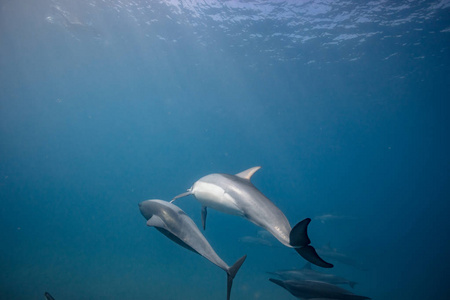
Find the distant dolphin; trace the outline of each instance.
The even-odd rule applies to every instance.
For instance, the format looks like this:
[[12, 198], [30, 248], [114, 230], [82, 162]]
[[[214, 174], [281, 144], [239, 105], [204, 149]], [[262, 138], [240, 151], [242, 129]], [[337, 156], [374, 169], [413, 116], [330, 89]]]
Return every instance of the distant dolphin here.
[[310, 240], [307, 234], [307, 227], [311, 220], [308, 218], [300, 222], [292, 229], [286, 217], [281, 210], [277, 207], [266, 197], [251, 183], [250, 178], [261, 167], [254, 167], [235, 175], [223, 174], [211, 174], [203, 177], [199, 180], [186, 192], [175, 197], [171, 202], [178, 198], [193, 194], [202, 205], [202, 218], [203, 228], [206, 227], [207, 206], [228, 214], [240, 216], [267, 230], [285, 246], [294, 248], [302, 257], [316, 265], [327, 268], [333, 267], [333, 265], [326, 262], [318, 256], [314, 248], [310, 245]]
[[315, 299], [313, 300], [322, 299], [352, 300], [358, 300], [371, 299], [371, 298], [363, 296], [356, 295], [346, 290], [334, 285], [328, 283], [310, 280], [286, 280], [284, 281], [270, 278], [269, 280], [284, 288], [290, 292], [294, 296], [300, 299]]
[[139, 208], [142, 215], [148, 220], [147, 225], [155, 228], [174, 242], [189, 250], [199, 254], [207, 259], [222, 269], [226, 271], [227, 275], [227, 300], [229, 300], [233, 281], [236, 274], [246, 258], [246, 255], [239, 259], [233, 266], [229, 267], [216, 253], [203, 235], [193, 221], [185, 212], [175, 205], [165, 201], [155, 199], [144, 201], [139, 204]]
[[257, 237], [249, 236], [244, 236], [240, 238], [239, 237], [239, 241], [247, 244], [258, 245], [272, 247], [273, 245], [271, 242], [265, 239]]
[[344, 264], [355, 268], [364, 271], [368, 269], [362, 264], [353, 258], [348, 256], [345, 254], [339, 252], [335, 249], [331, 247], [330, 242], [326, 245], [319, 249], [317, 249], [317, 252], [322, 256], [330, 260]]
[[356, 220], [356, 218], [354, 217], [337, 215], [329, 214], [322, 214], [324, 215], [317, 216], [312, 219], [317, 220], [324, 224], [324, 223], [329, 221], [344, 220]]
[[316, 271], [311, 268], [311, 265], [308, 261], [302, 269], [298, 270], [281, 270], [273, 272], [269, 272], [270, 274], [274, 274], [285, 280], [311, 280], [324, 282], [332, 284], [347, 284], [353, 288], [356, 283], [347, 279], [332, 274], [328, 274]]
[[240, 238], [239, 237], [239, 241], [247, 244], [258, 245], [260, 245], [270, 247], [282, 247], [280, 244], [274, 245], [274, 241], [275, 243], [276, 241], [272, 234], [265, 230], [258, 230], [256, 236], [244, 236]]
[[45, 292], [44, 295], [47, 300], [56, 300], [47, 292]]

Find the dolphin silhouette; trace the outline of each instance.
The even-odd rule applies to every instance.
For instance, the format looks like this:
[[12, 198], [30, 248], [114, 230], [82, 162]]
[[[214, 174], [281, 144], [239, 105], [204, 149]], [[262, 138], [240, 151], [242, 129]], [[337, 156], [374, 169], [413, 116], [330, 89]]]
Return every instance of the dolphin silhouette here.
[[288, 291], [294, 296], [300, 299], [309, 299], [313, 300], [322, 299], [331, 299], [354, 300], [358, 300], [371, 299], [371, 298], [363, 296], [356, 295], [346, 290], [335, 285], [323, 282], [310, 280], [286, 280], [284, 281], [276, 279], [270, 278], [269, 280], [274, 283], [284, 288]]
[[278, 276], [284, 280], [311, 280], [324, 282], [332, 284], [347, 284], [354, 289], [356, 282], [347, 279], [333, 274], [329, 274], [316, 271], [311, 268], [311, 263], [307, 262], [302, 269], [280, 270], [273, 272], [267, 272], [270, 274], [274, 274]]
[[245, 260], [246, 255], [239, 259], [233, 266], [229, 267], [217, 254], [192, 220], [185, 212], [175, 205], [166, 201], [154, 199], [144, 201], [138, 204], [140, 211], [147, 221], [147, 225], [155, 228], [174, 242], [189, 250], [201, 255], [220, 268], [224, 270], [227, 274], [227, 300], [229, 300], [234, 277]]
[[267, 230], [285, 246], [293, 248], [304, 258], [314, 264], [326, 268], [330, 268], [334, 266], [320, 258], [313, 247], [309, 245], [310, 240], [307, 234], [307, 227], [311, 220], [307, 218], [300, 222], [292, 228], [283, 212], [277, 207], [254, 186], [250, 180], [252, 176], [261, 167], [257, 166], [234, 175], [224, 174], [211, 174], [203, 177], [194, 183], [192, 187], [185, 192], [173, 198], [171, 202], [179, 198], [190, 195], [194, 195], [197, 200], [202, 204], [202, 220], [203, 228], [206, 229], [207, 206], [228, 214], [240, 216], [261, 227]]
[[332, 248], [330, 243], [329, 243], [321, 248], [317, 249], [317, 253], [321, 256], [327, 259], [335, 262], [344, 264], [355, 268], [362, 271], [367, 271], [367, 267], [364, 264], [357, 260], [352, 257], [348, 256], [345, 254], [337, 251], [337, 249], [333, 248]]

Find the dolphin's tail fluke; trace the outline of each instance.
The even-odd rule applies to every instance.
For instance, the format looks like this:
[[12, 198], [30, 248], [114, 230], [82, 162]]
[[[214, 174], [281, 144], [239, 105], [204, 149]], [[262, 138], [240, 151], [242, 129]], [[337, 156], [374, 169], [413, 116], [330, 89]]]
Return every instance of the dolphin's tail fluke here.
[[311, 243], [307, 233], [307, 228], [311, 220], [310, 218], [306, 218], [300, 222], [295, 225], [292, 229], [290, 233], [290, 242], [291, 246], [296, 247], [300, 247], [308, 245]]
[[353, 287], [358, 283], [356, 282], [350, 281], [349, 284], [351, 288], [355, 288]]
[[231, 291], [233, 280], [240, 268], [244, 262], [247, 256], [248, 255], [245, 255], [239, 259], [236, 263], [227, 270], [227, 300], [231, 299], [230, 298]]
[[320, 257], [318, 255], [313, 246], [308, 245], [303, 247], [298, 248], [294, 248], [303, 258], [312, 263], [318, 266], [325, 268], [332, 268], [333, 266], [334, 265], [325, 261]]
[[176, 199], [187, 196], [192, 194], [192, 193], [191, 189], [188, 189], [187, 192], [185, 192], [174, 197], [170, 202], [171, 203], [175, 201]]
[[313, 247], [308, 244], [310, 244], [310, 240], [307, 233], [307, 228], [312, 219], [306, 218], [293, 227], [290, 233], [290, 243], [300, 255], [308, 261], [318, 266], [325, 268], [332, 268], [333, 265], [324, 261], [323, 259], [319, 257], [317, 253]]

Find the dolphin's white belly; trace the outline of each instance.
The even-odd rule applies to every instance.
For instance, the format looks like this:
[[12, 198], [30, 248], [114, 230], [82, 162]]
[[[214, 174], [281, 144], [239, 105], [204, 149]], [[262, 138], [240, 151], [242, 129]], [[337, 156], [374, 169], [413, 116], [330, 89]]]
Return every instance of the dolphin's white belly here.
[[236, 203], [235, 199], [228, 194], [223, 188], [217, 185], [211, 183], [203, 182], [196, 182], [192, 188], [192, 192], [196, 199], [204, 206], [232, 215], [243, 216], [244, 214], [241, 210]]

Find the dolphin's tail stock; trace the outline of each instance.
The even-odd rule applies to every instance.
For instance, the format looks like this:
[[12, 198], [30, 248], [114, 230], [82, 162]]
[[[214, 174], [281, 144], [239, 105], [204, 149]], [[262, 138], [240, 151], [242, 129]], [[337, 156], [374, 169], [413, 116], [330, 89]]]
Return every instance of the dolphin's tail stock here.
[[239, 259], [236, 263], [227, 270], [227, 300], [231, 299], [230, 298], [231, 291], [233, 280], [240, 268], [244, 262], [247, 256], [248, 255], [245, 255]]
[[334, 266], [331, 264], [326, 262], [321, 258], [318, 255], [314, 248], [310, 244], [310, 240], [307, 233], [307, 228], [312, 219], [306, 218], [293, 227], [290, 233], [290, 243], [294, 248], [303, 258], [312, 263], [318, 266], [325, 268], [331, 268]]
[[192, 194], [192, 190], [190, 189], [187, 190], [187, 191], [174, 197], [170, 202], [171, 203], [175, 201], [176, 199], [187, 196]]

